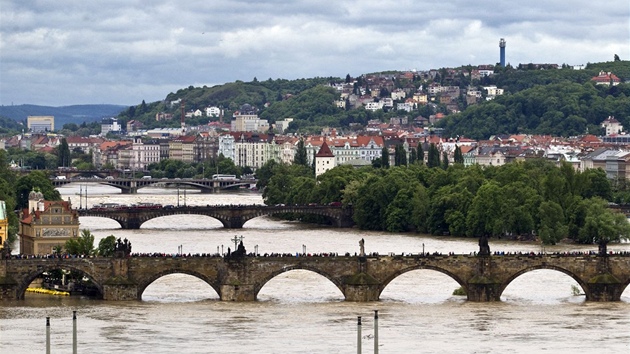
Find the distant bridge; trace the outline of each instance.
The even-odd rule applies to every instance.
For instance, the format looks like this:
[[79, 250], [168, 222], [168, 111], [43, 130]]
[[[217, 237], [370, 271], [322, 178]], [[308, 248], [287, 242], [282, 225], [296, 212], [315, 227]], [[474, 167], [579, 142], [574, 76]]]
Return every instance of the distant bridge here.
[[56, 269], [79, 271], [91, 280], [98, 289], [104, 300], [140, 300], [145, 289], [156, 280], [168, 274], [181, 273], [194, 276], [209, 284], [223, 301], [254, 301], [264, 285], [277, 276], [285, 272], [298, 269], [312, 271], [326, 278], [340, 290], [347, 301], [377, 301], [387, 285], [402, 274], [419, 269], [431, 269], [445, 274], [460, 284], [466, 292], [468, 300], [480, 302], [500, 301], [501, 294], [514, 279], [527, 272], [540, 269], [548, 269], [558, 271], [572, 277], [584, 291], [587, 301], [619, 301], [622, 293], [630, 282], [630, 255], [525, 255], [482, 256], [464, 255], [354, 256], [288, 256], [224, 258], [219, 256], [175, 257], [145, 257], [139, 256], [115, 258], [33, 258], [17, 259], [16, 255], [9, 259], [0, 260], [0, 300], [22, 299], [29, 284], [44, 273]]
[[209, 216], [218, 220], [227, 228], [242, 228], [244, 223], [249, 220], [260, 216], [284, 213], [307, 214], [323, 216], [332, 221], [333, 225], [340, 227], [350, 227], [354, 225], [352, 217], [353, 211], [351, 207], [320, 205], [267, 206], [263, 205], [218, 205], [208, 206], [188, 206], [152, 208], [133, 207], [78, 209], [79, 216], [89, 216], [110, 218], [117, 221], [123, 229], [139, 229], [144, 222], [159, 217], [171, 215], [192, 214]]
[[257, 183], [257, 179], [165, 179], [167, 178], [157, 179], [133, 178], [132, 179], [124, 178], [74, 178], [72, 179], [55, 179], [51, 180], [52, 184], [57, 187], [73, 183], [84, 183], [88, 182], [111, 186], [120, 189], [122, 194], [135, 194], [141, 188], [151, 186], [183, 186], [190, 187], [201, 190], [202, 193], [210, 193], [222, 190], [243, 187], [249, 187], [253, 186]]

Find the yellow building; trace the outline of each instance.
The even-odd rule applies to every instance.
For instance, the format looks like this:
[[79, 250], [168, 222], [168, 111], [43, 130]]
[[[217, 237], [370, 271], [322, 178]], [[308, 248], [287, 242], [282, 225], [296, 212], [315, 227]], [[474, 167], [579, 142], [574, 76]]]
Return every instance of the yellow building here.
[[0, 249], [2, 249], [4, 244], [8, 237], [8, 216], [6, 208], [6, 204], [5, 201], [0, 201]]
[[56, 246], [64, 246], [67, 240], [78, 237], [79, 233], [79, 219], [78, 212], [72, 208], [70, 201], [45, 201], [41, 192], [32, 191], [29, 195], [29, 204], [28, 209], [23, 210], [20, 214], [19, 236], [20, 238], [20, 254], [51, 254]]
[[27, 116], [27, 126], [30, 131], [34, 132], [50, 132], [54, 131], [54, 116]]

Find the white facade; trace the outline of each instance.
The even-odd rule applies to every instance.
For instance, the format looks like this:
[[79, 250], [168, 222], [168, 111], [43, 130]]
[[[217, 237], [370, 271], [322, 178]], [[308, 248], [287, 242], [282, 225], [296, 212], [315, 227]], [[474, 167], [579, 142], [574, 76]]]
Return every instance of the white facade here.
[[221, 109], [215, 106], [211, 106], [213, 107], [207, 107], [206, 110], [206, 116], [211, 117], [213, 116], [220, 117], [222, 112]]
[[235, 141], [233, 136], [228, 134], [223, 135], [219, 136], [219, 143], [218, 154], [223, 154], [224, 157], [235, 161]]

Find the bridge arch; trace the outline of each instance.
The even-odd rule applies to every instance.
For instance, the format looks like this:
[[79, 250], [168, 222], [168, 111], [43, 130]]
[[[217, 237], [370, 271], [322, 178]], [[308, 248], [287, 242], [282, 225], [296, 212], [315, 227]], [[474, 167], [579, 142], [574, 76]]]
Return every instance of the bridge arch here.
[[104, 293], [102, 284], [96, 280], [94, 276], [84, 269], [82, 268], [71, 265], [63, 265], [63, 267], [59, 265], [50, 265], [48, 266], [40, 267], [35, 271], [28, 273], [20, 282], [18, 286], [16, 295], [18, 299], [23, 299], [25, 295], [26, 290], [31, 283], [39, 276], [46, 272], [54, 270], [61, 269], [79, 272], [88, 278], [95, 285], [99, 292], [101, 298]]
[[383, 281], [379, 290], [379, 299], [380, 296], [387, 286], [389, 284], [394, 280], [403, 274], [413, 271], [418, 270], [433, 270], [446, 275], [454, 280], [467, 292], [468, 290], [466, 282], [458, 276], [450, 271], [446, 269], [430, 265], [420, 265], [402, 269], [395, 272]]
[[281, 274], [294, 270], [303, 270], [310, 271], [317, 274], [322, 276], [332, 282], [340, 291], [345, 297], [345, 293], [342, 285], [340, 281], [329, 274], [318, 269], [314, 267], [297, 264], [295, 265], [287, 266], [280, 269], [269, 274], [268, 276], [257, 283], [254, 289], [254, 295], [256, 300], [259, 293], [266, 284], [274, 278]]
[[592, 294], [590, 293], [590, 289], [585, 282], [578, 276], [572, 272], [564, 268], [547, 264], [541, 264], [539, 265], [534, 265], [523, 269], [512, 275], [503, 282], [500, 287], [498, 296], [501, 297], [504, 291], [510, 283], [520, 276], [526, 273], [536, 270], [552, 270], [560, 272], [567, 275], [577, 282], [586, 295], [586, 300], [592, 300]]
[[193, 276], [205, 282], [220, 296], [221, 293], [219, 287], [215, 284], [207, 277], [197, 271], [184, 269], [169, 269], [152, 274], [149, 278], [143, 279], [138, 285], [137, 290], [138, 293], [137, 299], [142, 301], [142, 295], [148, 286], [160, 278], [172, 274], [184, 274]]

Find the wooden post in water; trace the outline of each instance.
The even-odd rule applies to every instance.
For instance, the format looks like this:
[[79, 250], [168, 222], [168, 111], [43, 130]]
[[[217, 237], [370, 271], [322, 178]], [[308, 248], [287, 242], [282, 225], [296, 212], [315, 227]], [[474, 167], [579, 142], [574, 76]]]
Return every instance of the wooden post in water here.
[[379, 344], [378, 337], [378, 310], [374, 310], [374, 354], [378, 354], [378, 348]]
[[46, 354], [50, 354], [50, 317], [46, 317]]
[[77, 310], [73, 311], [73, 354], [77, 354], [77, 322], [76, 311]]
[[361, 354], [362, 350], [361, 345], [361, 316], [358, 316], [357, 333], [357, 354]]

